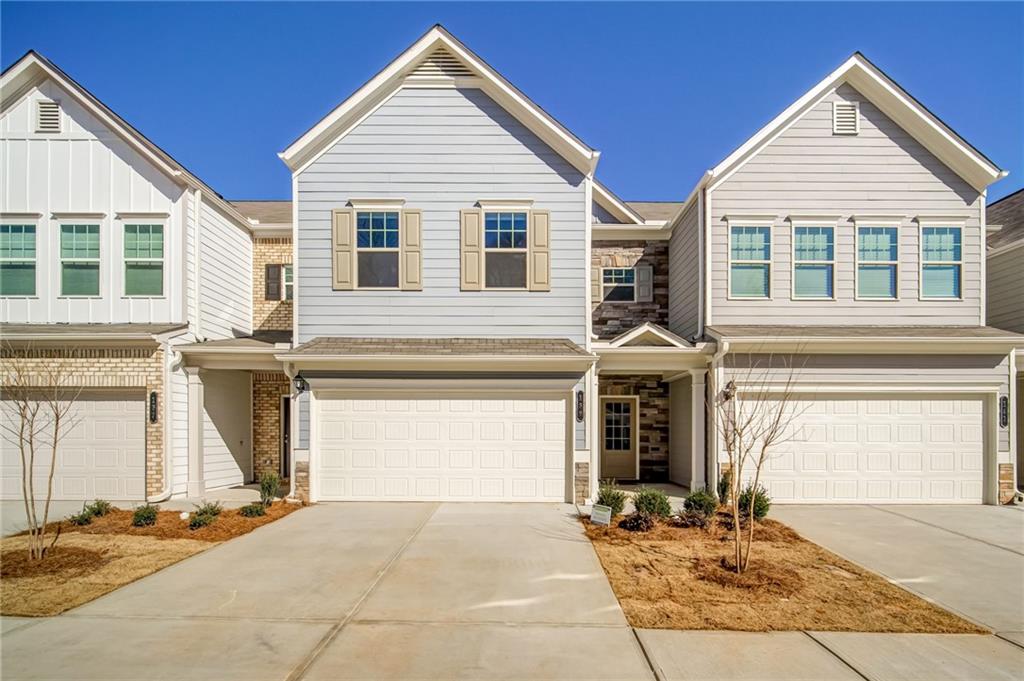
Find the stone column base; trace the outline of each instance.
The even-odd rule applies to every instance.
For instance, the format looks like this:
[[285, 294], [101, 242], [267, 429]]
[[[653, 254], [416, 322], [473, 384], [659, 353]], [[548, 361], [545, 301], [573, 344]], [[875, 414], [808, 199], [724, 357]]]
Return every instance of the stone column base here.
[[589, 462], [578, 462], [574, 464], [574, 495], [575, 503], [580, 504], [585, 503], [589, 496]]

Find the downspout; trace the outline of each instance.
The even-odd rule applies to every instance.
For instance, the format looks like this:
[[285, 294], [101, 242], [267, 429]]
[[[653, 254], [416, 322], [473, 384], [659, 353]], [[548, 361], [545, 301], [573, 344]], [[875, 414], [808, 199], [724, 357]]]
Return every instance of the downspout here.
[[[156, 503], [166, 501], [172, 495], [173, 487], [173, 482], [171, 478], [171, 458], [170, 435], [168, 426], [171, 421], [172, 402], [170, 398], [171, 392], [170, 378], [172, 373], [179, 368], [183, 360], [183, 355], [170, 344], [170, 338], [161, 338], [160, 343], [164, 353], [163, 372], [163, 386], [164, 392], [162, 413], [163, 417], [162, 431], [163, 451], [163, 476], [164, 486], [160, 493], [154, 497], [147, 497], [147, 503]], [[180, 331], [176, 336], [185, 333]], [[171, 361], [166, 361], [169, 356]]]
[[729, 351], [730, 347], [729, 342], [723, 339], [716, 339], [720, 345], [710, 361], [710, 379], [706, 384], [706, 388], [710, 393], [708, 401], [713, 405], [710, 416], [710, 424], [706, 424], [705, 431], [705, 440], [708, 444], [708, 450], [710, 461], [706, 462], [706, 481], [710, 489], [716, 490], [720, 478], [719, 469], [719, 463], [717, 417], [713, 410], [717, 407], [715, 403], [717, 388], [720, 383], [718, 371], [721, 367], [722, 360]]
[[193, 247], [194, 276], [193, 297], [193, 304], [195, 312], [195, 323], [193, 334], [197, 342], [204, 340], [203, 334], [201, 308], [201, 297], [200, 293], [201, 285], [201, 233], [200, 226], [202, 195], [202, 190], [194, 189], [193, 216], [193, 228], [194, 232]]

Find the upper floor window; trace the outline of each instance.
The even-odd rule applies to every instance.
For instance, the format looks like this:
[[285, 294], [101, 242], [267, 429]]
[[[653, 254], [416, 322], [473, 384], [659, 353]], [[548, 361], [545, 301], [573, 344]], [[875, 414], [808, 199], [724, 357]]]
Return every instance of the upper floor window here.
[[124, 228], [124, 292], [126, 296], [163, 296], [163, 287], [164, 229], [162, 225], [139, 224], [127, 224]]
[[921, 227], [921, 294], [923, 298], [956, 299], [961, 298], [962, 250], [962, 231], [960, 227], [943, 226], [939, 227]]
[[632, 268], [602, 268], [602, 299], [607, 302], [636, 302], [636, 271]]
[[100, 292], [100, 228], [98, 224], [61, 224], [60, 229], [60, 248], [61, 296], [98, 296]]
[[857, 298], [896, 299], [898, 290], [898, 227], [858, 226], [857, 231]]
[[294, 295], [293, 265], [285, 265], [283, 268], [283, 277], [284, 299], [287, 300], [292, 300]]
[[265, 300], [271, 301], [292, 300], [294, 291], [293, 266], [289, 264], [266, 264], [265, 269], [265, 277], [264, 281], [265, 291]]
[[500, 288], [523, 289], [527, 288], [528, 221], [526, 212], [484, 212], [484, 223], [485, 283], [486, 288]]
[[400, 248], [399, 211], [358, 211], [356, 215], [357, 231], [356, 245], [357, 259], [357, 280], [359, 288], [399, 288], [399, 262]]
[[729, 296], [735, 298], [769, 298], [771, 287], [771, 226], [730, 226], [730, 255]]
[[36, 225], [21, 225], [5, 224], [0, 226], [0, 296], [34, 296], [36, 289]]
[[795, 226], [793, 234], [793, 298], [812, 299], [830, 299], [834, 297], [834, 228], [822, 226]]

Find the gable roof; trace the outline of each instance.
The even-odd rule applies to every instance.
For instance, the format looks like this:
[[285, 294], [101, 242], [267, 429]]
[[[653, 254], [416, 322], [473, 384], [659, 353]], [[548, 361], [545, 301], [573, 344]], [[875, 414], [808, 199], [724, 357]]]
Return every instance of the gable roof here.
[[257, 199], [259, 200], [231, 200], [230, 203], [242, 214], [251, 221], [258, 224], [270, 224], [279, 225], [292, 223], [292, 200], [284, 200]]
[[147, 138], [51, 61], [35, 51], [31, 50], [0, 74], [0, 101], [5, 109], [15, 103], [31, 88], [47, 79], [52, 80], [109, 129], [125, 141], [144, 158], [176, 183], [198, 190], [230, 218], [240, 225], [248, 227], [248, 222], [243, 215], [213, 189], [189, 171], [169, 154]]
[[987, 245], [989, 249], [1000, 248], [1024, 240], [1024, 188], [1023, 188], [989, 205], [986, 209], [986, 222], [990, 225], [998, 225], [1002, 228], [987, 235]]
[[592, 174], [601, 154], [587, 145], [530, 99], [440, 25], [436, 24], [411, 46], [278, 155], [296, 173], [344, 135], [401, 87], [408, 79], [416, 86], [454, 87], [459, 86], [479, 88], [586, 176]]
[[626, 347], [643, 346], [688, 348], [695, 347], [691, 343], [661, 326], [650, 322], [646, 322], [617, 336], [608, 342], [609, 347]]

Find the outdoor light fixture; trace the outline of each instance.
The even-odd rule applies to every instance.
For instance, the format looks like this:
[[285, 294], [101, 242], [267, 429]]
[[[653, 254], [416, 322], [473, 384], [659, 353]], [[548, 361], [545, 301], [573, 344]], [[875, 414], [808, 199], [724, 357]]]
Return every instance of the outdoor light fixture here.
[[296, 376], [293, 383], [296, 394], [300, 394], [308, 390], [308, 384], [305, 379], [300, 376]]
[[729, 381], [726, 385], [723, 391], [723, 401], [729, 401], [735, 396], [736, 392], [736, 386], [734, 381]]

